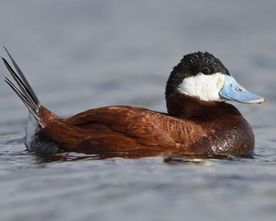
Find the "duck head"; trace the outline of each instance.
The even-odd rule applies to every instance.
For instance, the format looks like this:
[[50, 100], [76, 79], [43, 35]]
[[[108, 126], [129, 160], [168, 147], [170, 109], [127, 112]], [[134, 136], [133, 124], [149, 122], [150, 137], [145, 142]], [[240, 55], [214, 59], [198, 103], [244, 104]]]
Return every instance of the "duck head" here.
[[166, 89], [166, 99], [177, 94], [181, 94], [207, 102], [216, 102], [235, 101], [241, 103], [260, 103], [264, 102], [264, 98], [250, 92], [240, 85], [218, 58], [207, 52], [196, 52], [184, 56], [180, 62], [173, 70], [167, 82]]

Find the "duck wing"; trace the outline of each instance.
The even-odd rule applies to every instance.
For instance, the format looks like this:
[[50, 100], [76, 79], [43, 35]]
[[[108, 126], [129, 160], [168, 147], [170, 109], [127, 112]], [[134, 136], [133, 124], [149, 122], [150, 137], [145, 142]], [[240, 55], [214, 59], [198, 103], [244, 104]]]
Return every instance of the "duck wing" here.
[[142, 108], [127, 106], [108, 106], [110, 107], [105, 107], [93, 109], [80, 113], [64, 120], [64, 123], [90, 131], [91, 131], [89, 138], [85, 139], [81, 144], [88, 146], [113, 146], [133, 148], [141, 148], [144, 146], [150, 146], [169, 147], [175, 144], [172, 138], [168, 132], [164, 127], [164, 120], [167, 115]]

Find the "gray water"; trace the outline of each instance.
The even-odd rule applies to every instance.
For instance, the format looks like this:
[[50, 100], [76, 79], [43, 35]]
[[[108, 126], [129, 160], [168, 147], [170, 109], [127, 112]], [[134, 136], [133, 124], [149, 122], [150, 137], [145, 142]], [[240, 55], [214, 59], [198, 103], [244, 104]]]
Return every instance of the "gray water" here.
[[[48, 157], [41, 157], [27, 152], [23, 144], [24, 128], [27, 117], [26, 109], [8, 87], [1, 81], [0, 90], [0, 220], [7, 221], [57, 220], [61, 221], [82, 220], [252, 220], [276, 220], [276, 120], [275, 116], [276, 100], [275, 88], [276, 82], [275, 72], [276, 66], [276, 1], [272, 0], [263, 1], [179, 0], [146, 0], [134, 1], [124, 0], [112, 1], [68, 0], [28, 1], [1, 1], [0, 14], [0, 43], [8, 47], [26, 74], [43, 104], [61, 116], [68, 116], [90, 108], [116, 104], [128, 104], [166, 112], [164, 100], [164, 85], [173, 66], [187, 53], [199, 50], [206, 50], [218, 56], [237, 79], [249, 89], [268, 98], [268, 102], [263, 105], [236, 105], [253, 127], [256, 135], [256, 153], [253, 159], [201, 159], [179, 158], [165, 160], [161, 157], [137, 159], [133, 160], [116, 158], [102, 160], [89, 155], [70, 153]], [[1, 77], [8, 72], [0, 65]], [[5, 55], [4, 50], [0, 50], [1, 55]]]

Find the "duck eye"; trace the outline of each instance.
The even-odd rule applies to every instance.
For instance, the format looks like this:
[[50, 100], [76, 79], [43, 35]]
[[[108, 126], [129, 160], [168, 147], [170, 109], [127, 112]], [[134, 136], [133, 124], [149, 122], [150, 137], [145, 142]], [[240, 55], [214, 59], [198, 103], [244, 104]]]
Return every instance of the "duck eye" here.
[[206, 67], [202, 69], [202, 73], [205, 74], [210, 74], [211, 72], [212, 71], [208, 68]]

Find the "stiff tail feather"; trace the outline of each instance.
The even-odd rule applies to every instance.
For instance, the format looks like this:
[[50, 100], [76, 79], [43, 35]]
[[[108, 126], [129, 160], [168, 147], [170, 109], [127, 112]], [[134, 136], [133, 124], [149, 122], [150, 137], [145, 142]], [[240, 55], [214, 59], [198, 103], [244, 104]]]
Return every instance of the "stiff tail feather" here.
[[12, 63], [15, 69], [14, 71], [13, 69], [6, 59], [2, 57], [2, 59], [5, 65], [15, 82], [16, 82], [17, 86], [8, 78], [5, 76], [4, 80], [18, 96], [30, 112], [38, 122], [39, 124], [40, 122], [38, 114], [40, 103], [37, 97], [32, 88], [25, 77], [23, 73], [9, 52], [5, 46], [4, 48], [7, 53]]

